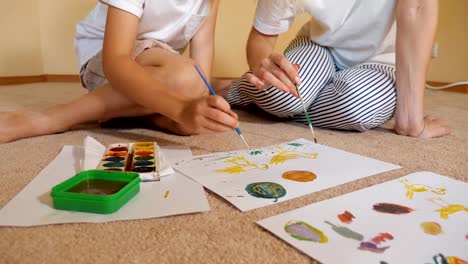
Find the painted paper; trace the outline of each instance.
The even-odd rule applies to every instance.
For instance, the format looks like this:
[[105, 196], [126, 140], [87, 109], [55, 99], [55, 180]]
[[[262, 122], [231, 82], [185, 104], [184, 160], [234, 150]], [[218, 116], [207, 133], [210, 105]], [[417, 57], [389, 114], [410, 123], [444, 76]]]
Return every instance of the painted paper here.
[[[209, 207], [206, 195], [201, 185], [177, 172], [173, 175], [161, 178], [161, 181], [140, 183], [140, 192], [118, 211], [112, 214], [106, 215], [58, 210], [53, 208], [50, 193], [51, 188], [57, 184], [73, 176], [84, 167], [95, 168], [101, 159], [103, 151], [103, 147], [98, 147], [95, 152], [90, 150], [85, 142], [86, 152], [83, 147], [71, 146], [65, 146], [55, 159], [45, 168], [16, 196], [0, 210], [0, 226], [32, 226], [63, 223], [85, 222], [96, 223], [125, 220], [155, 218], [165, 216], [208, 211]], [[173, 162], [180, 158], [191, 157], [191, 152], [188, 148], [173, 147], [161, 148], [169, 160]]]
[[[426, 264], [467, 263], [468, 257], [468, 242], [466, 235], [468, 224], [468, 183], [455, 180], [429, 172], [419, 172], [401, 178], [310, 205], [259, 221], [258, 224], [296, 248], [313, 258], [323, 263], [422, 263]], [[297, 239], [283, 227], [289, 223], [307, 223], [293, 227], [296, 234], [310, 239]], [[424, 186], [425, 192], [422, 187], [409, 198], [407, 183], [417, 184], [418, 188]], [[327, 243], [313, 243], [319, 239], [314, 230], [319, 230], [327, 239]]]
[[399, 166], [354, 154], [318, 144], [302, 139], [256, 149], [217, 153], [212, 153], [207, 155], [197, 156], [194, 159], [176, 163], [174, 167], [181, 172], [223, 197], [242, 211], [250, 210], [278, 203], [358, 179], [399, 168]]

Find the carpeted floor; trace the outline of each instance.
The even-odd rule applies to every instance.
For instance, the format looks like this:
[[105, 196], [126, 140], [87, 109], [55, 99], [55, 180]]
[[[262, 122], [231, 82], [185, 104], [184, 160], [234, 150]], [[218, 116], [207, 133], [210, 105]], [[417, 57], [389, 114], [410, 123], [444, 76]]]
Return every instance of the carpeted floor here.
[[[213, 193], [207, 191], [211, 211], [205, 213], [135, 221], [125, 221], [103, 224], [70, 224], [23, 228], [0, 228], [0, 263], [221, 263], [316, 263], [311, 259], [254, 224], [257, 220], [403, 176], [412, 172], [426, 170], [468, 182], [468, 95], [446, 92], [427, 92], [427, 113], [443, 117], [452, 129], [452, 135], [442, 138], [426, 140], [398, 136], [383, 128], [361, 133], [345, 132], [317, 129], [316, 133], [319, 143], [340, 149], [400, 165], [404, 169], [373, 176], [268, 207], [242, 213]], [[95, 124], [83, 125], [71, 132], [22, 140], [0, 146], [0, 201], [2, 207], [33, 179], [55, 156], [64, 145], [81, 145], [85, 136], [91, 135], [105, 144], [111, 143], [154, 140], [163, 145], [185, 145], [190, 147], [195, 154], [241, 149], [242, 145], [235, 133], [181, 137], [144, 129], [100, 129]], [[43, 83], [37, 84], [10, 86], [0, 86], [0, 111], [12, 110], [21, 108], [42, 109], [52, 104], [66, 102], [84, 93], [78, 84]], [[241, 128], [247, 140], [257, 147], [302, 138], [310, 139], [310, 132], [306, 126], [281, 122], [239, 111], [241, 119]]]

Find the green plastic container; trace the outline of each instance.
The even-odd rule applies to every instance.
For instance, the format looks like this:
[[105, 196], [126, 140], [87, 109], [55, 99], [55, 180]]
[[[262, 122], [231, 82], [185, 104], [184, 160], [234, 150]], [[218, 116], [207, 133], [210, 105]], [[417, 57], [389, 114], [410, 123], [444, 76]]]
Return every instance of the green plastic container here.
[[107, 171], [99, 170], [87, 170], [79, 173], [67, 180], [59, 184], [52, 188], [51, 195], [53, 202], [54, 208], [64, 210], [87, 212], [105, 214], [109, 214], [115, 212], [119, 209], [139, 192], [140, 188], [140, 179], [138, 173], [128, 172]]

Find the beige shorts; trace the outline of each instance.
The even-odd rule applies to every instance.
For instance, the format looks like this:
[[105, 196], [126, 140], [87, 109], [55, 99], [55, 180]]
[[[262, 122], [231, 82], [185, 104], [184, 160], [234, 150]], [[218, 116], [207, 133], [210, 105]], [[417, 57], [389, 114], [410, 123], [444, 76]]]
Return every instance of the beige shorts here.
[[[103, 71], [102, 56], [102, 50], [101, 50], [80, 68], [80, 79], [83, 86], [85, 88], [89, 91], [92, 91], [108, 82]], [[156, 47], [171, 51], [175, 53], [180, 54], [168, 45], [159, 41], [150, 39], [148, 40], [137, 40], [132, 55], [133, 59], [137, 57], [145, 50], [151, 48]]]

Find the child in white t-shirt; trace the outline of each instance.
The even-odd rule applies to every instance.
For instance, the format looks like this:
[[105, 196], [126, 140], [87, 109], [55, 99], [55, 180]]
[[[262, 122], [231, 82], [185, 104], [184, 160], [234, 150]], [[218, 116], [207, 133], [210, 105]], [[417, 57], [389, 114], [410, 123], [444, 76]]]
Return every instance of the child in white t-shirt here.
[[[427, 67], [430, 57], [430, 52], [436, 29], [438, 4], [436, 0], [389, 0], [383, 1], [365, 0], [259, 0], [254, 23], [247, 46], [247, 56], [251, 71], [234, 83], [225, 96], [228, 102], [235, 107], [254, 104], [270, 114], [304, 123], [308, 123], [294, 85], [297, 84], [314, 125], [327, 128], [363, 131], [379, 126], [395, 115], [395, 130], [398, 134], [416, 137], [434, 137], [446, 135], [451, 131], [440, 119], [424, 116], [423, 101]], [[312, 18], [300, 31], [283, 54], [274, 53], [274, 48], [278, 35], [289, 30], [298, 14], [303, 12], [310, 14]]]
[[[188, 1], [166, 0], [132, 0], [101, 0], [86, 18], [78, 24], [75, 41], [78, 58], [81, 66], [80, 76], [82, 83], [90, 92], [84, 96], [70, 103], [53, 107], [43, 112], [13, 112], [0, 114], [0, 143], [23, 138], [66, 131], [73, 125], [91, 121], [102, 121], [118, 117], [145, 116], [157, 127], [178, 134], [192, 134], [229, 131], [238, 126], [238, 117], [230, 108], [229, 104], [221, 97], [211, 95], [193, 66], [197, 64], [210, 80], [214, 53], [214, 33], [218, 4], [218, 0], [195, 0]], [[182, 57], [181, 52], [190, 44], [190, 58]]]

